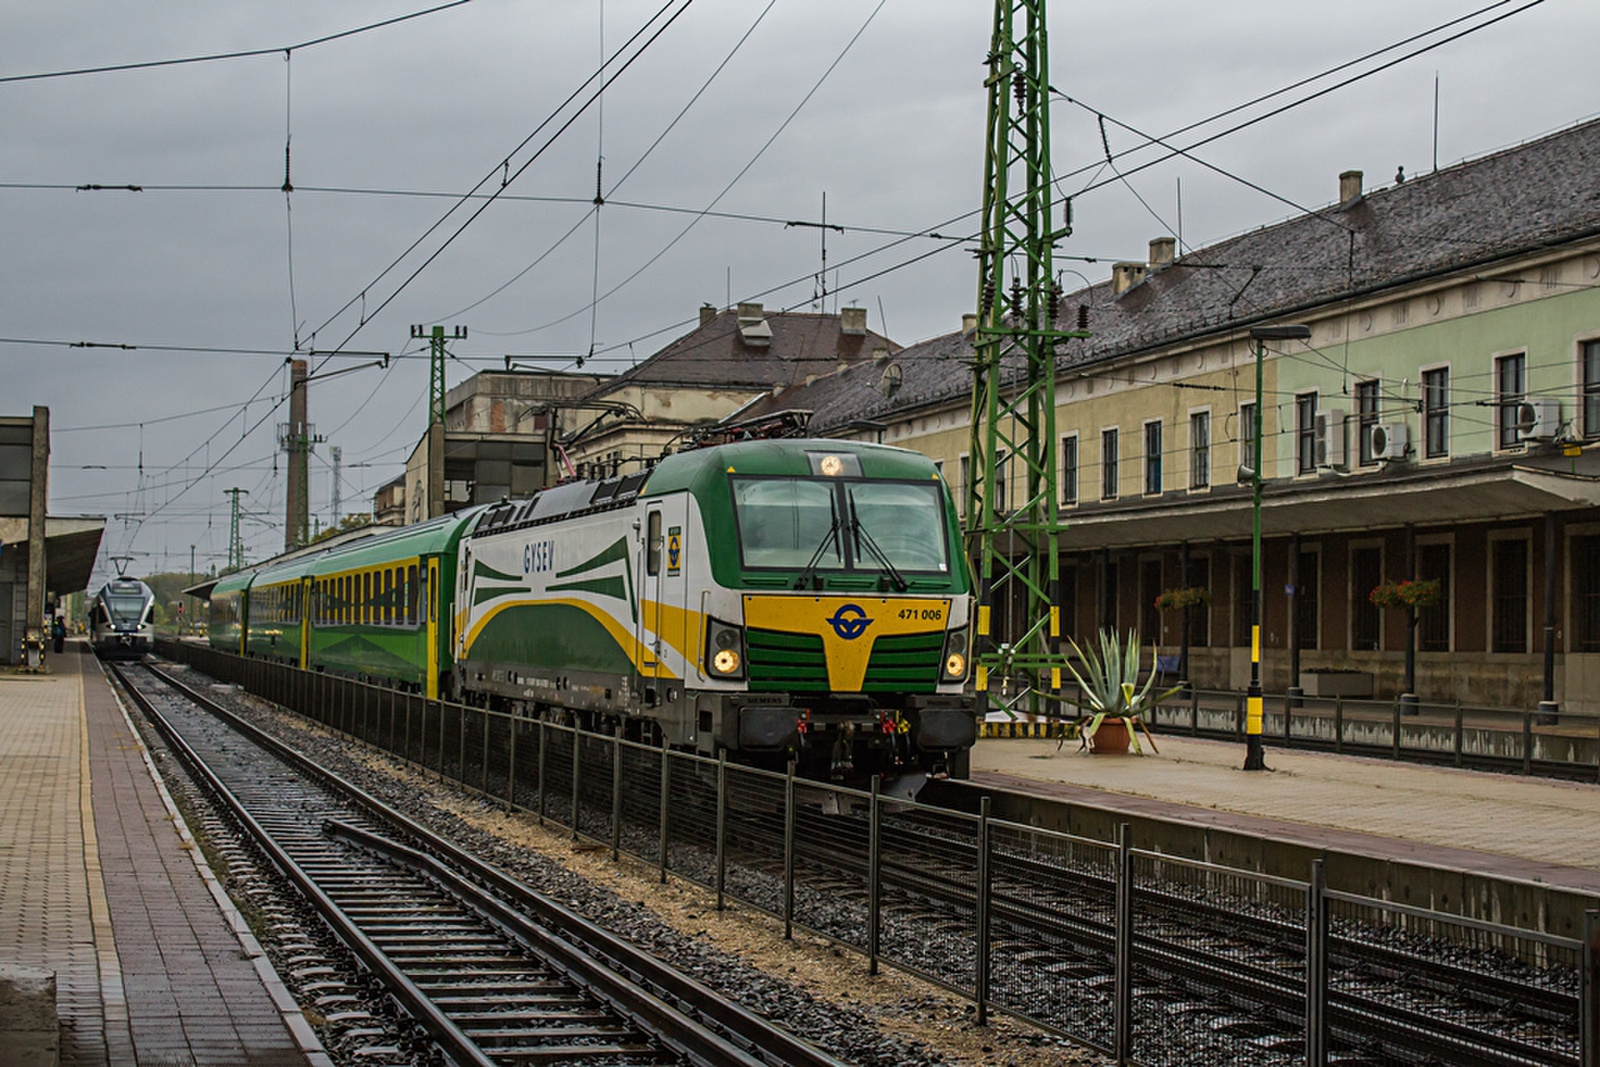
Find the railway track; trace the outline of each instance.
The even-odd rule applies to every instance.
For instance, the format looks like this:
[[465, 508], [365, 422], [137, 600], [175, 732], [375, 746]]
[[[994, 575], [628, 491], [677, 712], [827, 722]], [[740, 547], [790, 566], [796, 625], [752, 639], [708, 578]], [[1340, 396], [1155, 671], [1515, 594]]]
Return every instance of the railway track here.
[[837, 1061], [532, 891], [329, 773], [176, 680], [148, 667], [112, 672], [202, 785], [360, 963], [365, 996], [307, 952], [296, 973], [318, 997], [316, 1007], [326, 1017], [359, 1029], [376, 994], [392, 997], [412, 1023], [412, 1048], [369, 1046], [359, 1058], [413, 1056], [424, 1038], [456, 1064], [683, 1064], [726, 1065], [790, 1064], [838, 1067]]
[[[1481, 968], [1471, 957], [1451, 959], [1444, 944], [1381, 944], [1378, 931], [1344, 918], [1334, 924], [1329, 939], [1328, 1028], [1332, 1054], [1344, 1063], [1472, 1065], [1478, 1067], [1577, 1064], [1578, 997], [1572, 991]], [[1154, 1037], [1181, 1014], [1189, 1026], [1206, 1026], [1265, 1062], [1288, 1061], [1304, 1051], [1307, 960], [1304, 913], [1147, 883], [1134, 888], [1132, 945], [1139, 1028]], [[996, 847], [989, 909], [994, 967], [1011, 969], [1011, 983], [1063, 989], [1075, 1005], [1110, 1007], [1116, 954], [1116, 881], [1114, 871], [1089, 864], [1067, 865], [1017, 847]], [[956, 970], [969, 965], [976, 925], [977, 841], [927, 823], [925, 812], [910, 810], [883, 815], [880, 827], [880, 897], [885, 924], [924, 931], [920, 942], [908, 947], [914, 968], [938, 980], [940, 975], [915, 959], [954, 961]], [[867, 819], [806, 810], [797, 817], [795, 865], [813, 894], [830, 896], [842, 928], [867, 919], [869, 832]], [[739, 862], [772, 866], [761, 845], [776, 832], [771, 817], [754, 813], [730, 820], [730, 848], [746, 853]], [[1097, 1044], [1112, 1045], [1109, 1027]]]

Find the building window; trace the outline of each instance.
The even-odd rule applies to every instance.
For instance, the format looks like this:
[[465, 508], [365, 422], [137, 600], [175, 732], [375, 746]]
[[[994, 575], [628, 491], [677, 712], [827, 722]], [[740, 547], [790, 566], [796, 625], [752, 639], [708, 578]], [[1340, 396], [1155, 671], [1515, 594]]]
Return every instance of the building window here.
[[1571, 560], [1573, 576], [1572, 605], [1572, 623], [1575, 633], [1575, 651], [1588, 653], [1600, 651], [1600, 533], [1573, 537], [1571, 541]]
[[1353, 651], [1376, 651], [1382, 648], [1382, 611], [1369, 600], [1372, 590], [1382, 583], [1382, 551], [1379, 546], [1353, 548], [1351, 555], [1351, 645]]
[[1190, 415], [1190, 438], [1191, 444], [1190, 489], [1204, 489], [1210, 486], [1210, 412], [1197, 412]]
[[1294, 609], [1296, 613], [1296, 643], [1301, 650], [1313, 650], [1319, 647], [1319, 630], [1320, 552], [1313, 548], [1302, 548], [1299, 555], [1297, 583], [1294, 592]]
[[1305, 474], [1316, 473], [1315, 427], [1317, 407], [1317, 394], [1313, 392], [1296, 396], [1297, 474]]
[[1356, 382], [1356, 399], [1358, 419], [1358, 433], [1359, 465], [1364, 466], [1372, 466], [1377, 462], [1372, 449], [1372, 428], [1376, 426], [1380, 416], [1379, 397], [1380, 384], [1376, 379]]
[[1239, 405], [1239, 466], [1258, 469], [1258, 458], [1254, 452], [1257, 433], [1256, 405], [1252, 402]]
[[1492, 583], [1491, 612], [1492, 651], [1499, 653], [1526, 653], [1528, 649], [1527, 632], [1528, 610], [1528, 542], [1520, 537], [1491, 541], [1491, 579]]
[[1449, 368], [1438, 368], [1422, 372], [1425, 446], [1425, 458], [1443, 457], [1449, 455]]
[[1145, 464], [1145, 493], [1149, 495], [1158, 495], [1163, 491], [1162, 470], [1162, 423], [1158, 421], [1144, 423]]
[[1451, 589], [1450, 584], [1451, 560], [1451, 547], [1449, 543], [1432, 543], [1418, 546], [1417, 575], [1421, 581], [1439, 581], [1442, 595], [1439, 603], [1417, 610], [1417, 650], [1425, 652], [1450, 652]]
[[1117, 498], [1119, 487], [1118, 460], [1118, 441], [1119, 431], [1115, 428], [1102, 431], [1102, 500], [1113, 500]]
[[1078, 439], [1076, 435], [1062, 438], [1061, 465], [1058, 474], [1062, 494], [1061, 503], [1065, 505], [1075, 505], [1078, 501]]
[[1495, 376], [1497, 413], [1497, 447], [1504, 450], [1520, 444], [1518, 436], [1519, 410], [1526, 388], [1526, 353], [1517, 353], [1498, 358], [1495, 362]]
[[1000, 450], [996, 456], [995, 465], [994, 498], [993, 511], [998, 518], [1009, 512], [1009, 497], [1007, 491], [1007, 469], [1010, 453], [1005, 450]]
[[1588, 437], [1600, 437], [1600, 339], [1583, 343], [1582, 382], [1582, 403], [1584, 435]]

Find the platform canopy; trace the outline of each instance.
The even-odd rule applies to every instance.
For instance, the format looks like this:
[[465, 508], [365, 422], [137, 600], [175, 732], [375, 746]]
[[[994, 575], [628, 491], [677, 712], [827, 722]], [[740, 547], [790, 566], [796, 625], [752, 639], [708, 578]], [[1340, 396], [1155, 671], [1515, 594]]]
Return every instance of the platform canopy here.
[[[46, 586], [51, 591], [64, 594], [86, 589], [94, 567], [106, 521], [104, 517], [82, 516], [47, 516], [45, 524]], [[29, 535], [29, 519], [21, 517], [0, 518], [0, 552], [26, 551]]]
[[[1444, 467], [1398, 477], [1327, 478], [1284, 485], [1268, 484], [1262, 507], [1262, 530], [1267, 537], [1295, 532], [1310, 534], [1400, 526], [1410, 523], [1437, 524], [1502, 520], [1600, 506], [1600, 477], [1530, 466], [1503, 464], [1465, 471]], [[1113, 549], [1146, 545], [1248, 539], [1251, 535], [1252, 509], [1250, 493], [1243, 487], [1229, 487], [1190, 497], [1178, 494], [1152, 499], [1140, 505], [1098, 509], [1089, 506], [1071, 513], [1060, 541], [1062, 550]]]

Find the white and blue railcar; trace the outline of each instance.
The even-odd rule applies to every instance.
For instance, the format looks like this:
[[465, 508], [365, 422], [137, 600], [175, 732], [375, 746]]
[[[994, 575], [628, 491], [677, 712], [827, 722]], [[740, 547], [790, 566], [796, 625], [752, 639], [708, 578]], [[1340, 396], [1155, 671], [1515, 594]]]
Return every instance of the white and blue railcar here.
[[96, 594], [89, 613], [89, 623], [94, 650], [103, 659], [137, 659], [151, 650], [154, 636], [154, 614], [155, 598], [151, 589], [141, 580], [120, 576], [111, 580]]

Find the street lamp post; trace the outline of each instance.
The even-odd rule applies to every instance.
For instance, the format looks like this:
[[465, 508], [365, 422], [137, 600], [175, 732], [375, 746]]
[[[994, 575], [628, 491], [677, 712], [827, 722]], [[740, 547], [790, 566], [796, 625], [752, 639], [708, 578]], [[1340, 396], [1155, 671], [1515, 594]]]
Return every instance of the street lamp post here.
[[1264, 343], [1269, 340], [1305, 340], [1311, 337], [1310, 327], [1302, 324], [1256, 326], [1251, 328], [1250, 337], [1255, 343], [1255, 397], [1252, 433], [1253, 443], [1251, 465], [1248, 470], [1252, 486], [1252, 590], [1251, 677], [1247, 694], [1246, 721], [1246, 757], [1243, 770], [1265, 770], [1262, 737], [1263, 695], [1260, 670], [1263, 609], [1261, 553], [1261, 524], [1263, 440], [1263, 367]]

